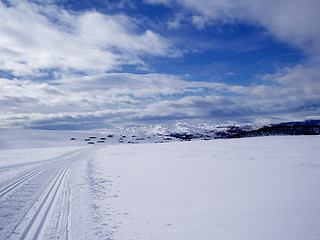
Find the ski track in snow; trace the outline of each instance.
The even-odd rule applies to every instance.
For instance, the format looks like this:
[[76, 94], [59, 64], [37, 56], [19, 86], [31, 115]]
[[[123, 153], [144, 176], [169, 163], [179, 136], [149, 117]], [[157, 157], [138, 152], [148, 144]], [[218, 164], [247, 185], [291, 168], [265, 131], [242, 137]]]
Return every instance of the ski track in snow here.
[[38, 239], [40, 235], [41, 231], [42, 228], [45, 222], [52, 205], [56, 197], [58, 191], [65, 176], [66, 172], [71, 165], [72, 164], [70, 164], [65, 167], [59, 171], [58, 175], [52, 185], [46, 196], [37, 210], [33, 216], [27, 227], [24, 231], [20, 238], [20, 240], [25, 239]]
[[2, 197], [6, 194], [13, 190], [21, 184], [23, 183], [34, 176], [40, 172], [42, 171], [38, 169], [36, 170], [35, 170], [23, 177], [16, 181], [12, 183], [6, 187], [0, 190], [0, 197]]
[[[56, 223], [60, 232], [64, 231], [63, 235], [65, 239], [70, 239], [70, 219], [71, 187], [65, 183], [69, 170], [75, 162], [83, 160], [83, 152], [89, 152], [86, 149], [71, 151], [53, 159], [28, 165], [32, 166], [27, 173], [23, 172], [13, 177], [11, 181], [5, 183], [0, 189], [0, 239], [54, 239], [56, 236], [50, 236], [50, 230], [47, 229], [51, 227], [54, 216], [58, 216]], [[56, 212], [53, 209], [59, 197], [68, 195], [69, 199], [65, 200], [68, 206], [58, 210], [66, 213]], [[9, 174], [11, 172], [16, 173], [16, 165], [9, 167], [6, 166], [4, 171]], [[60, 216], [66, 214], [68, 219], [65, 222]]]

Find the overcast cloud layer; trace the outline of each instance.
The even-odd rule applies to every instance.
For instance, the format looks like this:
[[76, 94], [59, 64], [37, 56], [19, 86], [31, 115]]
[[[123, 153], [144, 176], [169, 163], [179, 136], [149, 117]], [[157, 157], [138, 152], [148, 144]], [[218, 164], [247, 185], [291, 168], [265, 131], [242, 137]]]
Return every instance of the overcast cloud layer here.
[[[179, 120], [187, 121], [242, 122], [299, 120], [320, 116], [320, 42], [319, 17], [320, 2], [315, 0], [300, 1], [296, 0], [259, 1], [245, 0], [236, 1], [188, 0], [146, 0], [142, 3], [122, 1], [113, 10], [94, 8], [76, 10], [54, 1], [40, 1], [13, 0], [0, 2], [0, 127], [17, 127], [47, 129], [82, 129], [112, 127], [120, 125], [155, 123]], [[227, 71], [222, 76], [211, 72], [207, 76], [193, 77], [204, 72], [202, 59], [208, 48], [199, 45], [199, 39], [193, 39], [193, 33], [210, 33], [219, 29], [223, 31], [239, 25], [248, 26], [252, 32], [259, 32], [259, 37], [290, 50], [288, 55], [299, 52], [302, 57], [277, 62], [270, 71], [257, 72], [255, 64], [245, 77], [251, 81], [245, 81], [243, 76], [237, 80], [239, 73], [233, 70]], [[194, 59], [192, 72], [173, 71], [188, 58]], [[209, 45], [217, 42], [214, 34], [204, 39]], [[243, 52], [243, 37], [239, 35], [239, 47], [235, 52]], [[152, 16], [146, 14], [141, 7], [152, 8]], [[189, 31], [185, 43], [181, 45], [181, 40]], [[256, 62], [264, 58], [260, 54], [256, 54]], [[156, 14], [158, 9], [166, 9], [165, 13], [159, 11], [159, 18]], [[263, 47], [256, 47], [249, 51], [254, 52]], [[214, 58], [215, 52], [210, 52]], [[166, 71], [170, 67], [174, 70]], [[237, 38], [231, 41], [237, 42]]]

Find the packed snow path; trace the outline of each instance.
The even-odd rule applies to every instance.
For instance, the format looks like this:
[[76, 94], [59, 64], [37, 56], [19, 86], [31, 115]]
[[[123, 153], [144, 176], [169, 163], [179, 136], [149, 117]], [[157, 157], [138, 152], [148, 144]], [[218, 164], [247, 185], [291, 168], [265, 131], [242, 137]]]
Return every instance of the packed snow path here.
[[0, 150], [0, 239], [57, 239], [78, 240], [93, 239], [118, 240], [138, 239], [175, 240], [179, 239], [190, 240], [196, 239], [239, 240], [248, 239], [271, 240], [320, 240], [320, 158], [320, 136], [305, 136], [303, 137], [272, 137], [244, 139], [186, 142], [163, 144], [111, 145], [67, 148], [27, 149]]
[[[2, 168], [0, 171], [3, 176], [11, 176], [5, 182], [1, 188], [0, 193], [0, 222], [1, 224], [0, 239], [43, 239], [54, 238], [54, 234], [46, 232], [53, 220], [60, 229], [56, 229], [59, 233], [63, 232], [65, 239], [69, 239], [69, 221], [71, 198], [66, 199], [65, 197], [70, 194], [71, 184], [67, 180], [70, 168], [74, 164], [79, 164], [79, 161], [87, 161], [91, 156], [93, 149], [82, 149], [69, 152], [53, 159], [27, 164], [23, 164]], [[54, 207], [59, 200], [63, 196], [63, 208], [58, 209]], [[55, 216], [59, 218], [54, 220]]]

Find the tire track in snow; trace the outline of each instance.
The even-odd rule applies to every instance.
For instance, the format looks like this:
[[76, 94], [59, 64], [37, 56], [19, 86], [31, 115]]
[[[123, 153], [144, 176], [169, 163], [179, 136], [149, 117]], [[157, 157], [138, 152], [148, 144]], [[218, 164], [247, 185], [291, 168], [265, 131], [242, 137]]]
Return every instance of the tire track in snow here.
[[28, 174], [16, 181], [10, 184], [4, 188], [0, 190], [0, 197], [2, 197], [8, 193], [12, 190], [19, 186], [21, 184], [28, 180], [42, 171], [43, 170], [37, 169], [39, 170], [32, 171], [32, 172]]
[[72, 164], [69, 164], [63, 168], [59, 171], [56, 178], [53, 182], [52, 185], [35, 213], [19, 239], [21, 240], [24, 239], [38, 239], [41, 233], [43, 226], [44, 225], [50, 210], [55, 200], [57, 194], [60, 188], [65, 176], [67, 171]]

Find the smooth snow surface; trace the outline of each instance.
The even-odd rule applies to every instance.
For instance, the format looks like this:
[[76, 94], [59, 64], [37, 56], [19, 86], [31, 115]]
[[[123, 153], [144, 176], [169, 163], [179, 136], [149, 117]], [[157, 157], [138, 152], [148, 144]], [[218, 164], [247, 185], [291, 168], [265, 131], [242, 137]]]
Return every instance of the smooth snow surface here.
[[54, 138], [47, 147], [37, 148], [13, 148], [0, 151], [0, 239], [146, 239], [168, 239], [263, 240], [316, 240], [320, 239], [320, 136], [284, 136], [241, 139], [186, 142], [130, 144], [81, 145], [66, 141], [63, 147], [54, 145]]

